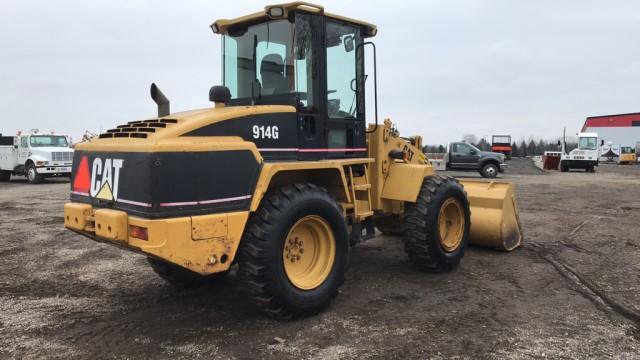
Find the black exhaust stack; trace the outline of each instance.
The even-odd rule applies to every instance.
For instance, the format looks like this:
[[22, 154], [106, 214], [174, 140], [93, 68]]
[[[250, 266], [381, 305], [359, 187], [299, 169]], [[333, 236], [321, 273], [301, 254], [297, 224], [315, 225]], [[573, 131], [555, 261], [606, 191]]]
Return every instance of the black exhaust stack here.
[[151, 84], [150, 93], [152, 98], [157, 105], [158, 109], [158, 117], [166, 116], [170, 114], [170, 102], [154, 82]]

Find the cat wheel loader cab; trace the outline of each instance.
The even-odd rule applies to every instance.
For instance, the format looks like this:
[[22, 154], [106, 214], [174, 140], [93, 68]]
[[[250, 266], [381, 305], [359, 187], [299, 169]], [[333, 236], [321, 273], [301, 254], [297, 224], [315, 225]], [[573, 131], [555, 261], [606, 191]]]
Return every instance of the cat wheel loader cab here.
[[376, 229], [402, 234], [409, 259], [417, 268], [434, 272], [449, 271], [459, 263], [470, 241], [509, 251], [519, 245], [521, 236], [511, 184], [464, 182], [436, 174], [421, 150], [421, 137], [401, 138], [389, 119], [366, 126], [364, 51], [377, 30], [374, 25], [324, 12], [323, 7], [300, 2], [265, 7], [264, 11], [231, 20], [217, 20], [211, 28], [223, 37], [223, 84], [210, 90], [211, 108], [171, 114], [168, 100], [156, 86], [152, 85], [152, 97], [158, 104], [158, 117], [122, 124], [85, 143], [78, 144], [74, 156], [70, 201], [65, 206], [65, 227], [90, 238], [144, 254], [159, 276], [178, 287], [195, 286], [210, 276], [226, 273], [233, 264], [238, 264], [238, 277], [255, 302], [265, 313], [285, 319], [319, 312], [336, 296], [345, 276], [351, 246], [373, 236]]

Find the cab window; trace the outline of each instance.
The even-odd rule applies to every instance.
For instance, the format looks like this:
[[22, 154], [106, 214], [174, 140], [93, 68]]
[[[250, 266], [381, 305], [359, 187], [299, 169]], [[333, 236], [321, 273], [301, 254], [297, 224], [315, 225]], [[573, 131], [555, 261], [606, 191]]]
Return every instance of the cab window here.
[[30, 143], [31, 147], [67, 147], [68, 145], [67, 140], [65, 136], [45, 135], [31, 135], [30, 138]]
[[466, 144], [462, 144], [458, 143], [453, 145], [453, 152], [457, 153], [470, 154], [471, 152], [471, 148], [470, 146]]
[[298, 109], [303, 111], [314, 112], [319, 112], [320, 101], [318, 76], [319, 72], [318, 66], [319, 62], [315, 52], [314, 43], [319, 42], [317, 29], [320, 29], [322, 24], [321, 17], [303, 14], [296, 14], [295, 25], [295, 47], [293, 56], [295, 60], [293, 63], [295, 71], [295, 90], [298, 95]]
[[593, 137], [583, 137], [579, 139], [579, 149], [582, 150], [596, 150], [597, 148], [597, 138]]
[[268, 97], [291, 94], [294, 88], [292, 49], [292, 41], [293, 25], [287, 20], [278, 20], [251, 26], [233, 31], [223, 36], [223, 46], [224, 50], [223, 65], [224, 85], [229, 88], [233, 99], [253, 99], [258, 103], [262, 97]]
[[26, 136], [22, 136], [20, 142], [20, 146], [24, 148], [28, 147], [28, 137]]
[[343, 118], [356, 118], [358, 110], [358, 98], [356, 89], [357, 67], [355, 46], [359, 43], [359, 30], [353, 26], [328, 21], [326, 25], [326, 48], [327, 70], [327, 107], [328, 117], [338, 119]]

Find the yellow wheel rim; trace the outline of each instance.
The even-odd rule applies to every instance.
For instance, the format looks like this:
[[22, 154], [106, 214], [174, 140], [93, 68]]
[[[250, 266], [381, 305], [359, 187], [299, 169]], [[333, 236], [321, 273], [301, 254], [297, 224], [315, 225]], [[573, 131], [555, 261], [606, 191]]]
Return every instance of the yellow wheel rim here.
[[293, 225], [284, 241], [283, 254], [284, 268], [289, 281], [296, 287], [303, 290], [310, 290], [318, 287], [325, 281], [332, 269], [334, 263], [336, 247], [334, 234], [330, 226], [322, 217], [310, 215], [302, 218]]
[[452, 198], [448, 198], [441, 206], [438, 217], [438, 226], [440, 242], [443, 249], [447, 252], [453, 252], [458, 248], [462, 241], [464, 235], [465, 223], [465, 215], [462, 205], [459, 200]]

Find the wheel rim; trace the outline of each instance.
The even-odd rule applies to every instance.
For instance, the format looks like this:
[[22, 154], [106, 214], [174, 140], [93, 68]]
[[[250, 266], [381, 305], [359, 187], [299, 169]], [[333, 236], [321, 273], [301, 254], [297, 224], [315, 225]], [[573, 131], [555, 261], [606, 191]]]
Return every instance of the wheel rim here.
[[32, 168], [29, 168], [27, 173], [28, 179], [29, 181], [33, 181], [35, 178], [35, 169], [31, 167]]
[[310, 290], [318, 287], [326, 280], [334, 264], [336, 247], [334, 234], [328, 223], [321, 217], [314, 215], [308, 215], [297, 221], [291, 228], [285, 240], [283, 252], [284, 269], [289, 281], [296, 287], [303, 290]]
[[486, 176], [493, 177], [495, 175], [496, 171], [494, 167], [490, 166], [485, 169]]
[[442, 205], [439, 212], [438, 221], [440, 240], [443, 249], [448, 252], [453, 252], [458, 248], [462, 241], [464, 235], [465, 221], [465, 217], [462, 205], [459, 200], [452, 198], [448, 198]]

